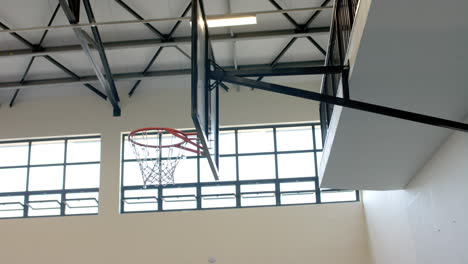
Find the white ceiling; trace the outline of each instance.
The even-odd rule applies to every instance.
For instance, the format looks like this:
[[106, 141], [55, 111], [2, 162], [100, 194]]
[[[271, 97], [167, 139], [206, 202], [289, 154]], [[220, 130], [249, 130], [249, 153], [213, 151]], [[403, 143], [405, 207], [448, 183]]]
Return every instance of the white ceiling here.
[[[231, 67], [234, 63], [234, 53], [239, 65], [257, 64], [269, 64], [291, 38], [289, 37], [273, 37], [268, 39], [244, 40], [233, 42], [214, 42], [213, 47], [218, 64]], [[58, 0], [3, 0], [0, 12], [0, 21], [12, 28], [39, 26], [45, 26], [58, 3]], [[129, 49], [107, 50], [107, 56], [113, 73], [142, 72], [158, 47]], [[188, 4], [189, 0], [124, 0], [128, 5], [145, 18], [179, 17]], [[99, 27], [103, 42], [130, 40], [155, 39], [159, 37], [140, 23], [132, 25], [106, 26]], [[132, 16], [114, 0], [93, 0], [91, 4], [97, 21], [134, 20]], [[258, 24], [231, 28], [234, 33], [278, 30], [295, 28], [280, 14], [258, 15]], [[30, 57], [15, 56], [13, 57], [0, 57], [0, 82], [19, 82]], [[299, 39], [279, 62], [324, 60], [324, 56], [306, 39]], [[80, 76], [95, 75], [87, 58], [82, 52], [68, 52], [52, 55], [52, 57]], [[190, 67], [190, 61], [174, 48], [165, 48], [150, 70], [184, 69]], [[59, 69], [43, 58], [38, 57], [33, 64], [26, 80], [32, 80], [69, 77]], [[71, 29], [50, 30], [42, 46], [50, 47], [79, 44]], [[267, 0], [230, 0], [232, 13], [268, 10], [276, 10]], [[207, 15], [228, 13], [228, 0], [204, 0]], [[319, 7], [323, 0], [277, 0], [283, 8]], [[0, 51], [28, 48], [7, 33], [0, 33]], [[328, 27], [331, 11], [326, 10], [320, 14], [310, 27]], [[175, 33], [175, 37], [190, 36], [190, 24], [185, 20]], [[39, 42], [41, 31], [19, 33], [33, 44]], [[152, 24], [163, 33], [168, 33], [175, 22], [161, 22]], [[307, 11], [290, 14], [301, 24], [305, 22], [313, 12]], [[8, 102], [13, 92], [12, 90], [0, 90], [0, 105]], [[313, 36], [325, 50], [328, 42], [328, 34], [317, 34]], [[60, 9], [53, 25], [62, 25], [69, 23]], [[210, 34], [225, 34], [230, 32], [227, 28], [210, 29]], [[87, 22], [86, 14], [82, 6], [81, 15], [81, 23]], [[190, 54], [190, 45], [179, 45], [183, 50]], [[117, 86], [128, 86], [128, 83], [118, 82]], [[79, 85], [73, 85], [78, 89], [86, 89]], [[311, 81], [317, 78], [311, 77]]]
[[[373, 0], [370, 9], [350, 83], [350, 94], [353, 99], [453, 120], [462, 121], [468, 112], [468, 78], [468, 54], [466, 50], [468, 43], [468, 25], [466, 21], [467, 1], [450, 1], [420, 0], [407, 1], [403, 0], [383, 1]], [[326, 167], [324, 169], [322, 186], [337, 188], [374, 189], [402, 189], [431, 156], [448, 135], [450, 130], [344, 108], [339, 119]]]

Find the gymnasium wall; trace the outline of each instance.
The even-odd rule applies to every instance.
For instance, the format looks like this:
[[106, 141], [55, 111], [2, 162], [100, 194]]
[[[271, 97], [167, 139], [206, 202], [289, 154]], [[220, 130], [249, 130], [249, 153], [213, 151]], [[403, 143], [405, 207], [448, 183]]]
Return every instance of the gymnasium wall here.
[[414, 264], [437, 264], [441, 263], [460, 264], [468, 263], [468, 212], [467, 208], [468, 196], [467, 188], [468, 184], [468, 137], [466, 133], [456, 132], [450, 136], [447, 140], [413, 179], [404, 190], [392, 191], [365, 191], [363, 197], [368, 228], [370, 246], [374, 263], [379, 264], [391, 264], [395, 263]]
[[[83, 88], [73, 87], [48, 88], [40, 91], [33, 88], [21, 92], [17, 105], [10, 109], [2, 99], [0, 110], [0, 139], [92, 134], [102, 134], [100, 204], [99, 215], [13, 219], [0, 219], [0, 254], [2, 263], [114, 263], [207, 263], [208, 256], [213, 256], [222, 264], [255, 263], [281, 264], [288, 263], [330, 263], [369, 264], [366, 228], [362, 203], [354, 203], [198, 211], [126, 214], [119, 215], [120, 159], [120, 134], [136, 128], [153, 125], [181, 128], [191, 128], [189, 77], [172, 77], [151, 82], [144, 81], [141, 89], [130, 99], [125, 95], [132, 83], [121, 82], [122, 117], [113, 117], [110, 105]], [[297, 122], [318, 120], [318, 104], [312, 102], [245, 88], [232, 87], [229, 93], [221, 93], [221, 124], [226, 125]], [[290, 85], [300, 88], [312, 89], [311, 84], [306, 85], [298, 83]], [[71, 89], [74, 96], [64, 94], [64, 89]]]

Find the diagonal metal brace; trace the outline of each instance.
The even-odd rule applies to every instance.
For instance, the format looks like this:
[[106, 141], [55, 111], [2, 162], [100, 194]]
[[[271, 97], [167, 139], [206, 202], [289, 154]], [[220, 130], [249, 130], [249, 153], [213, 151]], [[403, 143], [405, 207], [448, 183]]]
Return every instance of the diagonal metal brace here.
[[440, 118], [421, 114], [402, 110], [383, 106], [349, 99], [314, 92], [265, 82], [253, 80], [221, 72], [213, 72], [210, 77], [214, 79], [230, 83], [254, 88], [286, 95], [317, 101], [363, 111], [396, 118], [420, 123], [435, 126], [456, 130], [468, 133], [468, 124]]
[[[101, 84], [105, 90], [113, 107], [113, 112], [114, 116], [120, 116], [121, 112], [118, 102], [119, 100], [118, 95], [112, 75], [98, 30], [96, 27], [92, 27], [92, 30], [97, 50], [99, 55], [99, 60], [92, 55], [92, 52], [89, 46], [90, 44], [83, 30], [75, 27], [73, 30], [80, 43], [83, 50], [91, 62], [95, 73]], [[59, 0], [61, 6], [70, 24], [75, 24], [79, 21], [77, 19], [65, 0]], [[90, 4], [88, 0], [83, 0], [88, 19], [91, 23], [95, 22], [94, 16]], [[102, 72], [100, 68], [101, 63], [105, 73]]]

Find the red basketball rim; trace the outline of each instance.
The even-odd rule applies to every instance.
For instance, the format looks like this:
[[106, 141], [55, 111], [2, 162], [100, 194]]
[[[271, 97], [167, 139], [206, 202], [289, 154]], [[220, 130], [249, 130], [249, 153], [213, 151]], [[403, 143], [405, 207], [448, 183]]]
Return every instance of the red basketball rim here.
[[[189, 136], [194, 135], [196, 135], [196, 133], [185, 133], [175, 129], [162, 127], [149, 127], [145, 128], [142, 128], [135, 130], [130, 133], [128, 137], [129, 141], [133, 143], [134, 144], [145, 147], [156, 148], [162, 148], [179, 147], [183, 144], [187, 142], [192, 142], [192, 139], [189, 138]], [[180, 139], [181, 141], [174, 144], [168, 145], [157, 145], [145, 144], [134, 140], [134, 136], [136, 136], [136, 134], [140, 132], [144, 132], [145, 130], [148, 134], [152, 132], [152, 131], [157, 132], [165, 131]]]

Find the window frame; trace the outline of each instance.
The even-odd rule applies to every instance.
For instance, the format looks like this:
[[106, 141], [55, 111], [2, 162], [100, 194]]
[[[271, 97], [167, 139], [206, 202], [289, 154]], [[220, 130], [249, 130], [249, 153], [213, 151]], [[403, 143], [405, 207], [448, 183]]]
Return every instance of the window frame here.
[[[165, 186], [160, 186], [148, 185], [145, 190], [157, 190], [157, 196], [147, 197], [157, 201], [157, 210], [144, 210], [126, 211], [125, 206], [126, 200], [125, 195], [125, 191], [144, 190], [143, 185], [131, 186], [124, 186], [124, 172], [125, 162], [137, 161], [133, 159], [124, 159], [126, 140], [129, 133], [123, 133], [121, 140], [121, 161], [120, 184], [120, 214], [135, 213], [160, 212], [187, 211], [196, 210], [216, 210], [221, 209], [244, 208], [303, 205], [318, 204], [358, 202], [360, 202], [359, 190], [353, 190], [356, 194], [356, 199], [351, 201], [327, 202], [321, 202], [321, 192], [336, 192], [345, 191], [349, 192], [350, 190], [327, 189], [322, 191], [319, 186], [317, 153], [323, 152], [322, 148], [316, 149], [316, 146], [323, 146], [322, 142], [316, 142], [317, 138], [316, 132], [320, 127], [320, 122], [309, 122], [305, 123], [280, 124], [268, 125], [234, 126], [220, 128], [220, 132], [232, 130], [234, 134], [235, 146], [235, 153], [231, 154], [221, 154], [220, 157], [235, 157], [236, 179], [232, 181], [206, 182], [201, 182], [200, 164], [201, 156], [197, 156], [187, 157], [187, 159], [197, 159], [197, 182], [191, 183], [177, 183], [173, 185]], [[245, 180], [239, 180], [239, 157], [248, 156], [258, 156], [260, 155], [274, 155], [275, 171], [275, 178], [271, 179]], [[306, 177], [295, 177], [283, 178], [279, 177], [278, 164], [278, 156], [282, 154], [296, 154], [298, 153], [313, 153], [314, 157], [314, 176]], [[272, 129], [273, 133], [273, 138], [274, 150], [269, 152], [239, 153], [239, 131], [254, 130], [260, 129]], [[277, 129], [286, 128], [297, 128], [300, 127], [310, 127], [313, 145], [313, 149], [301, 150], [290, 150], [278, 151], [277, 136]], [[274, 184], [274, 190], [275, 204], [269, 205], [241, 206], [241, 196], [246, 193], [241, 192], [241, 187], [247, 184]], [[163, 205], [163, 190], [177, 188], [191, 188], [196, 188], [195, 200], [196, 198], [196, 208], [179, 209], [171, 210], [164, 210]], [[214, 196], [212, 195], [202, 195], [202, 188], [212, 186], [235, 186], [235, 193], [230, 195], [234, 195], [236, 202], [234, 207], [225, 207], [203, 208], [202, 203], [203, 196]], [[287, 204], [282, 204], [281, 199], [282, 194], [287, 193], [298, 193], [300, 192], [313, 192], [315, 195], [315, 202]], [[314, 182], [314, 190], [285, 191], [281, 192], [280, 185], [283, 183], [293, 183], [296, 182]], [[131, 200], [145, 199], [145, 196], [137, 197], [132, 197], [127, 198]], [[181, 130], [185, 132], [196, 132], [193, 130]], [[187, 195], [180, 195], [181, 199]]]
[[[23, 208], [23, 212], [21, 216], [16, 216], [0, 217], [0, 219], [23, 218], [52, 217], [66, 216], [97, 215], [99, 212], [99, 193], [100, 185], [96, 188], [74, 188], [66, 189], [66, 184], [67, 166], [82, 165], [98, 165], [101, 169], [101, 154], [98, 161], [67, 162], [68, 141], [78, 140], [95, 139], [102, 143], [102, 136], [97, 134], [95, 135], [77, 136], [55, 137], [31, 139], [11, 140], [1, 140], [0, 145], [5, 144], [15, 144], [26, 143], [28, 147], [27, 154], [27, 163], [24, 165], [4, 166], [0, 166], [0, 169], [17, 169], [26, 168], [26, 182], [24, 191], [10, 192], [0, 192], [0, 198], [8, 197], [23, 196], [23, 202], [12, 202]], [[49, 167], [51, 166], [63, 166], [62, 179], [62, 187], [59, 189], [41, 190], [29, 191], [29, 181], [31, 168]], [[63, 141], [64, 147], [63, 162], [55, 163], [31, 164], [31, 152], [33, 143], [44, 142], [49, 141]], [[75, 208], [84, 208], [87, 206], [81, 207], [71, 206], [66, 202], [74, 202], [79, 200], [86, 201], [92, 200], [97, 205], [89, 207], [97, 207], [96, 213], [66, 213], [67, 206], [69, 209]], [[31, 203], [54, 203], [58, 205], [55, 209], [60, 209], [60, 214], [44, 215], [30, 215], [29, 210], [53, 210], [51, 209], [34, 209]], [[30, 201], [30, 197], [40, 196], [41, 195], [60, 195], [60, 200], [48, 200]], [[70, 194], [85, 194], [89, 193], [92, 197], [94, 193], [96, 197], [80, 198], [66, 198]], [[0, 205], [10, 204], [8, 202], [0, 202]], [[1, 211], [21, 211], [20, 210], [0, 210]], [[99, 149], [102, 153], [102, 144]], [[99, 168], [99, 181], [101, 175]]]

